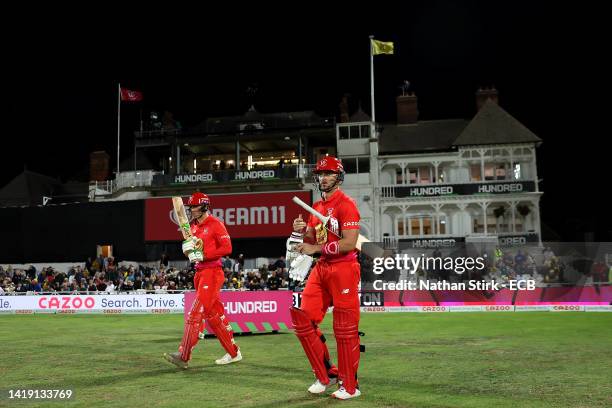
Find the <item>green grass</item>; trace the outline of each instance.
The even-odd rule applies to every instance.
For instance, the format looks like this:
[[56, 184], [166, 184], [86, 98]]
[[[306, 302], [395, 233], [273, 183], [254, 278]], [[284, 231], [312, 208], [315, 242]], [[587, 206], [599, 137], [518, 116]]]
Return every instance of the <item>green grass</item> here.
[[[162, 352], [176, 351], [182, 332], [182, 315], [0, 315], [0, 335], [2, 351], [0, 355], [0, 406], [166, 407], [270, 407], [295, 406], [408, 407], [612, 407], [612, 313], [547, 313], [501, 313], [363, 314], [361, 328], [367, 335], [361, 339], [367, 348], [360, 367], [361, 398], [344, 402], [332, 400], [329, 396], [311, 396], [305, 391], [314, 379], [298, 342], [292, 333], [236, 337], [245, 357], [241, 363], [217, 367], [213, 361], [224, 353], [215, 338], [206, 339], [196, 347], [190, 369], [181, 372], [162, 360]], [[73, 401], [60, 403], [35, 401], [19, 402], [7, 399], [7, 388], [28, 389], [73, 389], [75, 394]], [[334, 356], [335, 347], [329, 314], [323, 328]]]

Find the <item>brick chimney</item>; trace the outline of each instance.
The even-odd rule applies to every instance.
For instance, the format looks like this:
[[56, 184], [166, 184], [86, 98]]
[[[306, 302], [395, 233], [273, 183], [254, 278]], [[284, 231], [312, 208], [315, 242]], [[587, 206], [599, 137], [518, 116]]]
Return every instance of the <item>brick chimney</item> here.
[[480, 87], [476, 93], [476, 97], [477, 111], [479, 111], [486, 102], [489, 99], [496, 104], [498, 104], [498, 91], [493, 87], [486, 87], [484, 88]]
[[90, 154], [90, 181], [104, 181], [108, 180], [109, 174], [109, 164], [110, 158], [108, 154], [104, 151], [95, 151]]
[[405, 95], [401, 95], [396, 98], [397, 112], [397, 122], [399, 125], [406, 124], [412, 124], [417, 123], [419, 114], [418, 107], [418, 99], [416, 95], [412, 92]]

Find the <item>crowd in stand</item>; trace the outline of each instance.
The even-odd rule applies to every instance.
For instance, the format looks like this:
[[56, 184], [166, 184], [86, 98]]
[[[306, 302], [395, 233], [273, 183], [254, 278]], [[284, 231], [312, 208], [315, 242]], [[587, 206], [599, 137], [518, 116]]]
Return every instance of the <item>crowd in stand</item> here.
[[[53, 292], [62, 293], [107, 293], [130, 292], [163, 293], [193, 289], [194, 271], [191, 267], [179, 268], [169, 266], [168, 258], [164, 256], [157, 266], [150, 266], [135, 264], [118, 266], [112, 257], [89, 259], [82, 265], [75, 265], [66, 272], [57, 270], [52, 267], [43, 267], [40, 271], [32, 265], [28, 268], [22, 269], [0, 266], [0, 294]], [[232, 290], [293, 290], [300, 291], [303, 287], [303, 283], [296, 283], [289, 279], [287, 267], [283, 256], [272, 264], [264, 265], [255, 269], [245, 269], [245, 257], [241, 254], [237, 259], [221, 258], [225, 277], [223, 289]]]
[[[188, 267], [180, 268], [170, 266], [167, 256], [162, 256], [161, 261], [153, 266], [129, 263], [118, 266], [112, 257], [89, 258], [83, 265], [75, 265], [66, 272], [57, 270], [52, 267], [44, 267], [40, 270], [33, 266], [23, 269], [0, 265], [0, 294], [53, 292], [62, 293], [113, 293], [124, 292], [165, 293], [193, 289], [194, 270]], [[471, 269], [460, 275], [441, 270], [420, 270], [406, 277], [408, 280], [431, 279], [458, 281], [469, 279], [479, 279], [492, 280], [501, 283], [516, 279], [534, 279], [538, 287], [551, 284], [565, 284], [584, 285], [612, 283], [612, 266], [608, 260], [597, 259], [580, 265], [580, 259], [571, 261], [554, 253], [550, 248], [544, 248], [541, 253], [535, 254], [519, 249], [512, 250], [496, 248], [492, 256], [486, 256], [486, 266], [484, 270]], [[294, 282], [289, 278], [286, 262], [282, 256], [276, 262], [253, 269], [245, 269], [245, 258], [243, 254], [234, 259], [227, 257], [221, 258], [225, 279], [223, 290], [283, 290], [302, 291], [305, 282]], [[368, 271], [370, 260], [362, 255], [360, 261]], [[399, 270], [389, 272], [399, 275], [394, 277], [387, 276], [385, 280], [395, 280], [402, 274]], [[430, 254], [435, 257], [443, 256], [439, 249]]]

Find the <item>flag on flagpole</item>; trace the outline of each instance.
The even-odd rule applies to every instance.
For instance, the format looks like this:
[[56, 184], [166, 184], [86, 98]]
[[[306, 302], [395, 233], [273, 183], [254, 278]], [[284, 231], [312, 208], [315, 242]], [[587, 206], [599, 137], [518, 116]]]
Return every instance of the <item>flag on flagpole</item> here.
[[374, 55], [385, 54], [394, 54], [394, 46], [393, 42], [385, 42], [373, 39], [371, 39], [372, 49], [372, 54]]
[[130, 102], [139, 102], [143, 100], [143, 97], [142, 92], [121, 88], [120, 91], [121, 91], [120, 96], [121, 94], [121, 101]]

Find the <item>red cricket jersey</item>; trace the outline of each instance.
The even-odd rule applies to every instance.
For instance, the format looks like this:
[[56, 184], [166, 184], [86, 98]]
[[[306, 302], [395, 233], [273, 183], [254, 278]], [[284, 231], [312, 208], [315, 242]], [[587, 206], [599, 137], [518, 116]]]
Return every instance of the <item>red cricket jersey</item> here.
[[231, 239], [223, 223], [217, 218], [209, 214], [204, 221], [200, 224], [195, 221], [191, 223], [191, 231], [193, 235], [201, 239], [204, 243], [203, 252], [205, 261], [196, 263], [196, 270], [207, 268], [220, 267], [222, 264], [220, 257], [231, 254], [232, 250]]
[[[311, 214], [309, 219], [308, 226], [315, 230], [315, 240], [317, 244], [324, 244], [328, 242], [339, 241], [343, 230], [360, 229], [360, 215], [355, 201], [338, 188], [331, 196], [328, 200], [322, 200], [315, 203], [312, 207], [323, 215], [332, 217], [328, 223], [328, 228], [338, 234], [337, 236], [330, 232], [325, 230], [320, 220]], [[320, 259], [329, 262], [340, 262], [353, 261], [357, 259], [357, 251], [356, 249], [347, 253], [341, 253], [337, 255], [326, 255], [322, 254]]]

